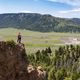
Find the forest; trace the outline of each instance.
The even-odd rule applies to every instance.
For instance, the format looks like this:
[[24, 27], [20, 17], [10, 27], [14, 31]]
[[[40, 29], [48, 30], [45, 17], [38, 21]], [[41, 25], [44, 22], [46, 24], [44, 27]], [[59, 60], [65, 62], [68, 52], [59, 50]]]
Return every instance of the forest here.
[[0, 14], [0, 28], [9, 28], [24, 29], [33, 31], [46, 32], [68, 32], [73, 33], [71, 32], [77, 33], [75, 32], [80, 32], [80, 22], [79, 24], [80, 19], [74, 19], [76, 18], [71, 19], [67, 19], [55, 17], [51, 15], [47, 14], [44, 15], [35, 13], [10, 13], [12, 14], [8, 13], [10, 14]]
[[26, 55], [28, 56], [28, 59], [31, 65], [39, 67], [37, 66], [41, 66], [43, 69], [44, 70], [47, 72], [47, 79], [50, 80], [80, 80], [80, 46], [78, 45], [74, 46], [76, 45], [67, 45], [65, 46], [60, 46], [56, 51], [55, 49], [55, 54], [53, 55], [51, 54], [52, 52], [50, 47], [49, 47], [44, 50], [39, 51], [41, 50], [39, 50], [35, 53], [30, 54]]

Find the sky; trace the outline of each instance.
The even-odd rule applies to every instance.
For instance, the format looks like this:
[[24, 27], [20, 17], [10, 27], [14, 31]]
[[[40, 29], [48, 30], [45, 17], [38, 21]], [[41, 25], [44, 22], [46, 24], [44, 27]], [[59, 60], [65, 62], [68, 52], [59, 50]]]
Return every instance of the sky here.
[[0, 0], [0, 14], [7, 13], [38, 13], [44, 15], [45, 14], [49, 14], [55, 17], [68, 18], [80, 18], [80, 0]]

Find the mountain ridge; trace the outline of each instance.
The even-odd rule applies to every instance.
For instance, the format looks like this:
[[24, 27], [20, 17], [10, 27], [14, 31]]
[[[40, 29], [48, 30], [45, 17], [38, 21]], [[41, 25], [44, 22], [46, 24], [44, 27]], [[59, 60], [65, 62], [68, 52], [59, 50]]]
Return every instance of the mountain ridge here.
[[7, 13], [5, 14], [0, 14], [0, 28], [14, 28], [21, 29], [25, 29], [33, 31], [46, 32], [53, 32], [51, 31], [58, 32], [80, 32], [80, 25], [79, 21], [78, 23], [73, 21], [72, 19], [67, 19], [55, 17], [51, 15], [47, 14], [45, 15], [34, 13]]

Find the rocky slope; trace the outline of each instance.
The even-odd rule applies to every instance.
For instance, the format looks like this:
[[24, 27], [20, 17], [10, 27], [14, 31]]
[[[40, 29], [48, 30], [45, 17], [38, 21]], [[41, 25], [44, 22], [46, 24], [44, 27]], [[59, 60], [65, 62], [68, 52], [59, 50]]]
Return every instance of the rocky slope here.
[[47, 80], [46, 77], [46, 72], [41, 69], [43, 68], [39, 67], [37, 68], [34, 66], [29, 65], [29, 62], [27, 56], [25, 54], [25, 48], [23, 44], [16, 43], [14, 47], [12, 47], [7, 43], [4, 41], [0, 41], [0, 80]]

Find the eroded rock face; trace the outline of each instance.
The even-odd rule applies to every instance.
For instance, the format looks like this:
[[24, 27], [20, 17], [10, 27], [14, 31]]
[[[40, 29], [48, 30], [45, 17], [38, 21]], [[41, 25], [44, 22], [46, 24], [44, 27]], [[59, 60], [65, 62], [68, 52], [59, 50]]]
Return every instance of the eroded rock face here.
[[4, 41], [0, 41], [0, 80], [46, 80], [46, 72], [42, 70], [38, 69], [34, 66], [29, 65], [29, 62], [26, 55], [25, 54], [25, 48], [23, 44], [21, 44], [17, 43], [14, 47], [12, 47], [7, 43]]

